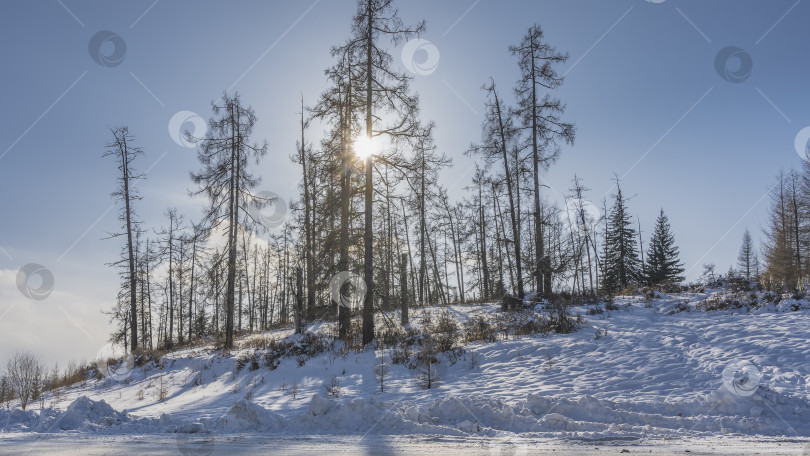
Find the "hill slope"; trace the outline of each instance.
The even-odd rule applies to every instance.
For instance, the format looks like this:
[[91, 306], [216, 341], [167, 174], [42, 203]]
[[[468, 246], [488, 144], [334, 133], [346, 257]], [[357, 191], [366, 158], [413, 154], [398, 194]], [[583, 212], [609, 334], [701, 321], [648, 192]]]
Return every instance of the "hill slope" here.
[[[467, 343], [459, 350], [437, 355], [433, 388], [424, 390], [424, 370], [391, 363], [392, 349], [385, 354], [387, 373], [380, 393], [379, 367], [380, 351], [327, 350], [309, 359], [283, 358], [274, 370], [264, 365], [261, 349], [253, 359], [254, 348], [275, 337], [309, 345], [313, 340], [278, 331], [240, 340], [242, 348], [227, 356], [211, 347], [189, 348], [169, 353], [160, 361], [130, 370], [114, 370], [123, 381], [93, 379], [64, 391], [57, 407], [41, 411], [0, 411], [0, 429], [5, 433], [75, 431], [96, 434], [140, 434], [174, 432], [190, 441], [214, 433], [268, 433], [276, 435], [343, 434], [430, 434], [503, 438], [511, 435], [581, 439], [678, 438], [724, 434], [797, 437], [810, 437], [810, 349], [807, 338], [810, 316], [806, 301], [768, 305], [755, 310], [707, 312], [698, 309], [709, 294], [684, 294], [658, 297], [648, 302], [638, 297], [616, 298], [617, 310], [598, 313], [589, 306], [574, 307], [573, 312], [587, 315], [585, 324], [575, 333], [526, 336], [487, 343]], [[449, 312], [460, 324], [478, 315], [494, 322], [499, 311], [495, 305], [450, 306]], [[413, 315], [416, 326], [426, 312], [421, 308]], [[325, 329], [318, 324], [309, 331]], [[427, 309], [435, 316], [439, 309]], [[260, 360], [251, 368], [251, 359]]]

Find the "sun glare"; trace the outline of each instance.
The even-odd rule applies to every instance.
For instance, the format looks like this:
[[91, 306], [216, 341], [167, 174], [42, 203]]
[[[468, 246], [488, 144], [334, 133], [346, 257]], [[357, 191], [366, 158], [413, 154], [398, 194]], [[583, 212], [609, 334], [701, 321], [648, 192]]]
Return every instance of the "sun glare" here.
[[373, 156], [377, 152], [377, 147], [375, 139], [364, 135], [357, 138], [354, 143], [354, 151], [356, 156], [362, 160], [366, 160], [369, 156]]

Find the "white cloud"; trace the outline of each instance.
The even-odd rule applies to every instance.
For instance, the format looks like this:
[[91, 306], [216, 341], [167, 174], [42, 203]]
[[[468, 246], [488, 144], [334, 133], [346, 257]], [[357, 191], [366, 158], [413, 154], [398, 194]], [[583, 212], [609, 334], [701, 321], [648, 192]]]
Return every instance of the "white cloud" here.
[[38, 301], [27, 298], [17, 289], [16, 282], [17, 270], [0, 269], [0, 370], [2, 370], [6, 360], [16, 351], [31, 351], [50, 366], [57, 361], [63, 368], [69, 360], [92, 360], [99, 349], [105, 345], [110, 333], [110, 327], [107, 316], [101, 313], [101, 309], [110, 308], [109, 302], [94, 296], [99, 290], [80, 289], [87, 286], [78, 281], [74, 282], [72, 287], [70, 277], [61, 277], [55, 271], [56, 286], [51, 294], [46, 299]]

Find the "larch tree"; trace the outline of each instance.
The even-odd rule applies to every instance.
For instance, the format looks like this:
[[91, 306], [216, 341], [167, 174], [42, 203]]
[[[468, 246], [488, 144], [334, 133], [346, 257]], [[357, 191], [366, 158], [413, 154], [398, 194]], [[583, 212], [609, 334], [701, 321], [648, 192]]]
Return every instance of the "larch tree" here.
[[544, 40], [543, 32], [540, 26], [536, 24], [531, 26], [519, 44], [508, 48], [513, 56], [517, 56], [521, 76], [515, 89], [517, 101], [516, 113], [519, 119], [521, 130], [528, 133], [526, 145], [529, 149], [533, 180], [533, 208], [535, 251], [535, 275], [536, 290], [545, 297], [551, 294], [550, 260], [545, 253], [545, 238], [543, 230], [540, 190], [540, 171], [548, 168], [558, 156], [557, 141], [573, 143], [575, 134], [574, 125], [560, 120], [566, 106], [558, 99], [553, 97], [550, 92], [562, 84], [563, 78], [555, 68], [567, 61], [568, 55], [559, 52]]
[[518, 182], [515, 181], [520, 164], [515, 161], [509, 152], [517, 147], [519, 132], [508, 109], [503, 103], [496, 88], [495, 82], [491, 79], [490, 84], [483, 86], [488, 95], [485, 118], [483, 123], [482, 142], [471, 146], [466, 153], [481, 155], [489, 165], [498, 161], [502, 161], [509, 206], [509, 214], [511, 225], [512, 242], [514, 249], [515, 276], [517, 297], [522, 299], [524, 292], [524, 287], [522, 274], [520, 214], [518, 208]]
[[243, 228], [239, 226], [242, 213], [247, 214], [247, 223], [255, 223], [247, 209], [249, 203], [261, 207], [271, 202], [250, 192], [261, 182], [248, 169], [251, 158], [257, 163], [267, 152], [268, 147], [266, 142], [261, 145], [249, 143], [257, 119], [252, 108], [243, 106], [237, 93], [230, 97], [226, 92], [222, 97], [222, 104], [212, 103], [213, 114], [206, 135], [198, 141], [198, 159], [203, 167], [198, 173], [191, 173], [191, 180], [200, 187], [191, 193], [192, 196], [205, 195], [209, 203], [205, 211], [205, 220], [210, 231], [224, 224], [227, 246], [227, 266], [225, 341], [225, 349], [233, 349], [234, 337], [234, 328], [238, 238]]
[[[582, 252], [583, 250], [587, 259], [587, 267], [590, 289], [592, 292], [594, 289], [594, 263], [598, 263], [597, 250], [595, 244], [593, 230], [600, 220], [594, 219], [594, 215], [588, 209], [588, 204], [583, 196], [589, 189], [583, 186], [581, 179], [575, 174], [570, 188], [572, 200], [570, 206], [566, 209], [573, 209], [574, 224], [577, 228], [575, 230], [578, 238], [576, 244], [580, 245], [575, 257], [581, 264], [584, 260]], [[583, 275], [586, 268], [584, 264], [579, 269]], [[596, 281], [598, 284], [598, 271], [596, 274]], [[584, 290], [584, 277], [581, 281]]]
[[196, 279], [195, 272], [199, 254], [201, 238], [201, 228], [192, 222], [191, 224], [192, 232], [181, 240], [182, 242], [191, 243], [190, 270], [188, 301], [188, 339], [190, 343], [193, 339], [194, 316], [195, 288], [196, 285], [195, 280]]
[[138, 157], [143, 155], [142, 149], [133, 145], [135, 139], [129, 132], [127, 126], [110, 129], [114, 139], [107, 145], [102, 157], [112, 157], [116, 160], [119, 173], [118, 182], [118, 188], [112, 194], [113, 198], [122, 205], [119, 215], [119, 219], [122, 223], [122, 232], [111, 234], [111, 237], [126, 236], [126, 241], [122, 249], [122, 259], [112, 264], [117, 266], [124, 265], [122, 276], [124, 280], [129, 302], [128, 312], [130, 332], [130, 349], [134, 350], [138, 347], [137, 298], [137, 286], [136, 255], [134, 243], [134, 233], [137, 229], [138, 223], [135, 216], [133, 202], [140, 199], [134, 182], [145, 177], [136, 172], [132, 165], [133, 161]]
[[[362, 105], [362, 100], [358, 97], [359, 91], [355, 89], [357, 67], [352, 65], [353, 55], [349, 47], [332, 48], [333, 55], [337, 58], [337, 62], [325, 71], [330, 85], [321, 95], [317, 104], [310, 108], [311, 119], [326, 121], [330, 127], [321, 145], [324, 179], [338, 187], [337, 193], [322, 204], [337, 206], [336, 233], [327, 235], [327, 238], [337, 238], [335, 242], [327, 242], [324, 247], [335, 246], [337, 251], [337, 272], [350, 271], [350, 252], [353, 241], [351, 223], [354, 217], [352, 202], [357, 193], [359, 173], [355, 171], [357, 158], [353, 153], [353, 139], [358, 135], [359, 127], [355, 113]], [[351, 319], [351, 308], [336, 301], [339, 339], [348, 342]]]
[[766, 271], [769, 281], [775, 285], [792, 290], [801, 288], [802, 280], [802, 272], [801, 261], [803, 254], [801, 234], [803, 230], [801, 224], [804, 217], [800, 205], [801, 197], [796, 194], [797, 189], [795, 171], [791, 170], [787, 173], [781, 171], [777, 177], [777, 183], [771, 187], [770, 196], [769, 218], [764, 229], [763, 251], [766, 264]]
[[489, 236], [487, 222], [483, 189], [487, 181], [486, 172], [477, 165], [473, 179], [473, 183], [477, 192], [473, 201], [476, 207], [476, 219], [473, 225], [477, 231], [479, 267], [481, 277], [480, 280], [481, 299], [485, 302], [491, 297], [490, 276], [490, 272], [487, 254], [487, 237]]
[[183, 216], [178, 213], [176, 208], [168, 208], [164, 213], [168, 220], [168, 226], [164, 228], [157, 234], [162, 237], [163, 243], [160, 248], [159, 258], [163, 261], [167, 263], [167, 297], [166, 318], [164, 330], [164, 348], [171, 348], [174, 344], [174, 325], [176, 310], [175, 300], [178, 297], [174, 287], [179, 283], [175, 279], [178, 274], [178, 264], [183, 263], [179, 258], [179, 252], [177, 247], [177, 243], [181, 236], [177, 233], [184, 229], [183, 224]]
[[412, 139], [411, 144], [413, 150], [412, 165], [407, 181], [410, 186], [412, 198], [410, 200], [413, 210], [417, 212], [417, 239], [419, 255], [418, 283], [416, 292], [419, 304], [424, 306], [428, 285], [428, 241], [429, 232], [428, 207], [438, 198], [433, 184], [438, 181], [440, 169], [450, 165], [450, 159], [438, 151], [433, 138], [433, 131], [435, 124], [429, 123], [421, 128], [419, 135]]
[[306, 128], [303, 95], [301, 101], [300, 124], [300, 141], [297, 145], [298, 154], [293, 160], [300, 163], [302, 168], [302, 182], [304, 206], [303, 220], [304, 230], [304, 260], [306, 271], [306, 301], [307, 317], [312, 317], [315, 304], [315, 271], [313, 254], [315, 240], [314, 233], [313, 195], [311, 195], [311, 183], [315, 178], [310, 172], [313, 153], [305, 138]]
[[[358, 0], [356, 12], [352, 20], [352, 33], [348, 42], [332, 51], [335, 56], [350, 55], [349, 60], [357, 66], [357, 74], [348, 73], [357, 78], [354, 84], [359, 92], [365, 95], [365, 105], [361, 108], [364, 112], [365, 130], [364, 134], [370, 146], [373, 138], [381, 136], [392, 138], [415, 135], [418, 128], [418, 97], [410, 92], [409, 84], [411, 77], [396, 70], [393, 66], [393, 58], [383, 45], [386, 41], [396, 45], [403, 41], [419, 34], [424, 30], [424, 20], [413, 27], [405, 27], [392, 0]], [[373, 257], [373, 154], [368, 152], [365, 158], [364, 213], [364, 251], [363, 274], [367, 290], [363, 306], [363, 344], [369, 344], [374, 338], [374, 305], [375, 291]]]

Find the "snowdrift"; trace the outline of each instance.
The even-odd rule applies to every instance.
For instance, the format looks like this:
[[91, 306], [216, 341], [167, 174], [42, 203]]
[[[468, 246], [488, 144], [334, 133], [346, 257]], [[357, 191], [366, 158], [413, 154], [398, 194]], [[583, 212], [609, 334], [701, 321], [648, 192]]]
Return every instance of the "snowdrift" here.
[[810, 404], [805, 400], [800, 402], [760, 387], [756, 393], [746, 397], [733, 394], [722, 387], [701, 400], [677, 403], [613, 402], [586, 395], [576, 400], [532, 394], [514, 404], [487, 397], [442, 397], [425, 406], [407, 402], [386, 403], [373, 398], [342, 401], [313, 394], [304, 413], [286, 417], [245, 400], [237, 400], [221, 417], [198, 421], [184, 421], [165, 414], [159, 418], [133, 418], [125, 412], [116, 411], [106, 402], [79, 397], [62, 412], [51, 410], [35, 411], [3, 410], [0, 414], [0, 432], [47, 432], [78, 431], [94, 433], [138, 433], [233, 434], [252, 433], [298, 435], [430, 434], [460, 436], [472, 435], [493, 437], [511, 433], [538, 436], [552, 435], [580, 439], [666, 437], [689, 432], [700, 434], [750, 434], [779, 436], [788, 425], [797, 436], [810, 436]]

